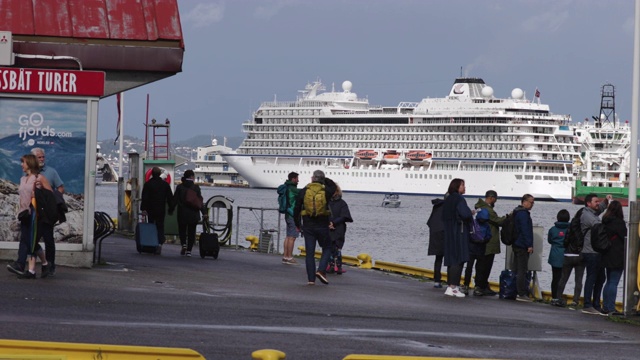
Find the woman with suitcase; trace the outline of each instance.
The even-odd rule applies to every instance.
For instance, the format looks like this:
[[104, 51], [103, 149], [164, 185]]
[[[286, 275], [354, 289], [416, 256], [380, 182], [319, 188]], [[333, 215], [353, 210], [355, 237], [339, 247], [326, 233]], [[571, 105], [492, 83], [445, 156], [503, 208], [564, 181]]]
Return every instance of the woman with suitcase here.
[[177, 204], [177, 212], [178, 230], [180, 241], [182, 246], [180, 255], [190, 257], [195, 240], [196, 228], [201, 219], [200, 215], [203, 210], [203, 199], [200, 187], [194, 183], [195, 176], [193, 170], [190, 169], [185, 171], [182, 179], [182, 183], [177, 186], [174, 195], [174, 203]]

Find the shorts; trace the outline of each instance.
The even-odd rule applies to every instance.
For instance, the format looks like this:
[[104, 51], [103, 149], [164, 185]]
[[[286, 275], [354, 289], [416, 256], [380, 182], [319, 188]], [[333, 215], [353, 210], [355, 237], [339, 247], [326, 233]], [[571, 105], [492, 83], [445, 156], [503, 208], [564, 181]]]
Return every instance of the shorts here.
[[286, 237], [290, 237], [297, 238], [299, 234], [298, 230], [296, 227], [293, 217], [287, 215], [285, 216], [286, 228]]

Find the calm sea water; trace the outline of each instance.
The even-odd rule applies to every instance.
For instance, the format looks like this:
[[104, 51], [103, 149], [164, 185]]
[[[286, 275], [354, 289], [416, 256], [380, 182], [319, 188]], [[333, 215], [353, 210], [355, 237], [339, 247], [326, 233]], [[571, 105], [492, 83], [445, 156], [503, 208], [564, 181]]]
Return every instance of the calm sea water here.
[[[368, 253], [374, 259], [424, 268], [433, 269], [434, 256], [427, 256], [428, 236], [428, 228], [426, 222], [431, 212], [431, 201], [434, 197], [402, 195], [402, 204], [399, 208], [391, 209], [381, 207], [383, 194], [367, 194], [345, 193], [343, 198], [349, 205], [354, 222], [349, 224], [343, 254], [355, 256], [361, 253]], [[277, 193], [273, 190], [243, 188], [201, 187], [205, 201], [215, 195], [222, 195], [233, 199], [233, 232], [230, 243], [235, 246], [237, 237], [239, 246], [248, 247], [246, 236], [259, 234], [263, 218], [263, 229], [274, 229], [278, 228]], [[542, 271], [537, 273], [542, 290], [550, 290], [551, 269], [547, 262], [550, 246], [546, 240], [547, 231], [554, 223], [559, 210], [566, 209], [573, 215], [582, 206], [569, 203], [537, 202], [531, 212], [533, 223], [544, 228], [544, 247], [542, 253]], [[103, 211], [115, 218], [117, 214], [117, 187], [112, 185], [103, 185], [96, 188], [96, 211]], [[494, 207], [498, 215], [504, 215], [518, 205], [520, 201], [499, 199]], [[505, 268], [504, 247], [503, 252], [496, 256], [490, 280], [498, 281], [500, 271]], [[282, 219], [279, 251], [282, 252], [282, 244], [284, 237], [284, 219]], [[573, 293], [573, 275], [564, 291], [568, 294]], [[468, 198], [467, 202], [471, 209], [476, 202], [477, 198]], [[296, 242], [296, 248], [305, 244], [300, 237]], [[622, 296], [622, 287], [619, 286], [618, 301]], [[625, 207], [625, 218], [628, 218], [628, 209]], [[270, 209], [261, 212], [259, 208]], [[221, 222], [226, 222], [226, 218], [222, 218]], [[240, 224], [236, 227], [238, 218]]]

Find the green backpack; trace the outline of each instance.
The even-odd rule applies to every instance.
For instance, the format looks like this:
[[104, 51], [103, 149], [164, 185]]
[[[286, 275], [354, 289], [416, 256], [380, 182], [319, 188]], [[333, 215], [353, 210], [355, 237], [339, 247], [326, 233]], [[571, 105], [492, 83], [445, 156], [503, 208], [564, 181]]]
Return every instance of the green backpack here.
[[329, 216], [330, 212], [328, 208], [326, 199], [325, 186], [319, 183], [311, 183], [307, 185], [303, 203], [303, 209], [301, 212], [302, 216], [316, 217], [325, 216]]

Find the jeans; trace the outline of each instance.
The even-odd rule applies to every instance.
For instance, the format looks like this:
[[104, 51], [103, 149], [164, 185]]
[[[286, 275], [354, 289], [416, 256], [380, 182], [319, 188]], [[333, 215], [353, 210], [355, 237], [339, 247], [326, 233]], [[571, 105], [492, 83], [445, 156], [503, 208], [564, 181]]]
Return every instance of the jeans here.
[[575, 284], [573, 301], [578, 304], [582, 290], [583, 278], [585, 267], [582, 255], [578, 256], [565, 256], [564, 259], [562, 271], [562, 275], [557, 288], [556, 293], [558, 298], [562, 298], [566, 284], [567, 283], [573, 269], [575, 269]]
[[316, 265], [315, 264], [315, 255], [316, 241], [322, 249], [322, 254], [318, 266], [319, 271], [325, 272], [331, 255], [332, 242], [330, 236], [330, 231], [328, 227], [320, 227], [316, 228], [306, 226], [308, 227], [303, 227], [303, 234], [305, 241], [305, 249], [306, 253], [305, 260], [307, 274], [309, 282], [315, 282]]
[[616, 311], [615, 307], [615, 303], [617, 291], [618, 284], [623, 273], [623, 268], [606, 268], [606, 284], [604, 285], [603, 296], [603, 310], [610, 312]]
[[441, 277], [442, 279], [441, 272], [443, 260], [444, 255], [436, 255], [435, 261], [434, 264], [434, 282], [439, 283], [441, 282]]
[[478, 278], [478, 267], [479, 269], [481, 259], [479, 259], [485, 256], [483, 256], [479, 257], [475, 255], [472, 254], [471, 253], [469, 257], [470, 259], [466, 264], [464, 284], [467, 288], [471, 285], [470, 284], [472, 278], [474, 266], [475, 265], [476, 274], [475, 281], [475, 287], [479, 287], [477, 282]]
[[557, 292], [558, 284], [562, 276], [562, 267], [552, 267], [552, 275], [551, 288], [552, 298], [554, 299], [558, 299], [559, 297]]
[[529, 285], [527, 282], [528, 262], [529, 258], [529, 254], [526, 248], [521, 248], [513, 246], [513, 250], [515, 257], [515, 265], [517, 276], [517, 290], [518, 296], [529, 296]]
[[39, 223], [38, 227], [38, 231], [39, 231], [43, 239], [45, 246], [45, 256], [48, 264], [51, 270], [55, 270], [55, 241], [53, 233], [54, 229], [52, 225], [41, 223]]
[[178, 222], [178, 231], [181, 244], [183, 248], [186, 247], [187, 251], [191, 252], [195, 241], [197, 223], [184, 223]]
[[476, 266], [475, 287], [482, 289], [489, 289], [489, 278], [493, 264], [495, 256], [495, 254], [489, 254], [478, 258]]
[[463, 269], [464, 263], [459, 263], [461, 264], [453, 264], [448, 266], [447, 269], [447, 283], [448, 285], [459, 286]]
[[164, 244], [165, 240], [164, 227], [164, 215], [160, 217], [155, 217], [150, 214], [148, 214], [148, 222], [150, 223], [154, 223], [156, 226], [157, 231], [158, 241], [160, 245]]
[[600, 303], [600, 296], [604, 280], [604, 270], [600, 265], [601, 254], [597, 253], [584, 253], [583, 255], [586, 271], [586, 277], [584, 287], [584, 308], [599, 307]]

